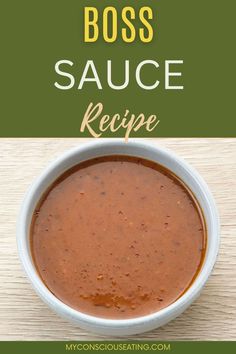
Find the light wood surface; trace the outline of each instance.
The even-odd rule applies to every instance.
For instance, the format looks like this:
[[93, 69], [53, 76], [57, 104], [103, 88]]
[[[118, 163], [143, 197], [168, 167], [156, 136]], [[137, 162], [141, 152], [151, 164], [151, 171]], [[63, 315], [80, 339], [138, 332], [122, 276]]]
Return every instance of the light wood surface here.
[[[17, 217], [21, 201], [27, 188], [33, 180], [49, 162], [66, 150], [84, 143], [90, 139], [0, 139], [0, 340], [96, 340], [104, 338], [87, 332], [57, 316], [41, 301], [32, 289], [21, 267], [17, 254], [15, 230]], [[142, 335], [130, 337], [128, 339], [181, 340], [236, 340], [236, 139], [152, 139], [154, 143], [170, 148], [183, 157], [197, 169], [207, 182], [216, 200], [221, 219], [221, 244], [219, 256], [213, 273], [198, 300], [182, 315], [164, 327]]]

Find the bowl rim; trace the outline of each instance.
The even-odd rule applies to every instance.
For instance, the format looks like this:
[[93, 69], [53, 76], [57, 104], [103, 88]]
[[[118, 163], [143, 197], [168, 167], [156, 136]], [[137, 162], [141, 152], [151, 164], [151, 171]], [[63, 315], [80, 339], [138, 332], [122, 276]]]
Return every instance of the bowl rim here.
[[[91, 142], [87, 142], [71, 149], [65, 152], [51, 162], [33, 182], [26, 193], [21, 206], [16, 229], [18, 253], [24, 269], [33, 287], [38, 295], [56, 312], [62, 316], [82, 324], [92, 327], [120, 329], [126, 327], [142, 327], [147, 323], [154, 323], [175, 317], [177, 312], [181, 312], [186, 308], [186, 304], [191, 304], [205, 284], [213, 269], [218, 253], [220, 242], [220, 223], [219, 216], [214, 199], [207, 184], [198, 172], [182, 158], [170, 150], [152, 142], [139, 139], [130, 139], [127, 144], [121, 139], [108, 139], [100, 141], [96, 140]], [[27, 227], [28, 214], [31, 207], [31, 202], [36, 194], [38, 201], [43, 193], [38, 194], [38, 190], [42, 182], [58, 167], [62, 165], [64, 161], [89, 149], [100, 148], [104, 146], [111, 147], [125, 145], [123, 144], [131, 145], [135, 148], [146, 149], [158, 152], [170, 159], [176, 160], [180, 167], [183, 167], [194, 180], [198, 187], [204, 194], [205, 198], [209, 205], [210, 215], [212, 222], [212, 243], [205, 257], [204, 263], [198, 275], [189, 288], [182, 296], [173, 303], [160, 310], [144, 316], [125, 319], [111, 319], [93, 316], [74, 309], [64, 303], [51, 293], [39, 276], [32, 261], [28, 243]]]

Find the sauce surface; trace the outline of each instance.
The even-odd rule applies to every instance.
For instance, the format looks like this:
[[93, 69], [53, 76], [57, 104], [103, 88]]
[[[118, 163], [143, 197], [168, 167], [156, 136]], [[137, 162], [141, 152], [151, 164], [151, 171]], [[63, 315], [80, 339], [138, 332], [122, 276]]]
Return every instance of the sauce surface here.
[[121, 156], [111, 156], [98, 158], [79, 164], [62, 175], [48, 190], [35, 210], [31, 228], [31, 246], [33, 258], [38, 272], [46, 286], [55, 296], [68, 305], [82, 312], [100, 317], [122, 319], [147, 315], [163, 308], [177, 300], [188, 288], [198, 273], [204, 258], [206, 243], [206, 232], [204, 219], [195, 198], [183, 183], [169, 171], [157, 164], [143, 159]]

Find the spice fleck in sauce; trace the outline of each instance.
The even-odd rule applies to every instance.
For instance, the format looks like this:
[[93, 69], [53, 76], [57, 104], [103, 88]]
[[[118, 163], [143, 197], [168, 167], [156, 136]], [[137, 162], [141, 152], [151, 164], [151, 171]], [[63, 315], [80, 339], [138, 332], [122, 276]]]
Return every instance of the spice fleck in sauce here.
[[82, 312], [100, 317], [122, 319], [150, 314], [168, 306], [181, 296], [189, 287], [200, 269], [204, 256], [206, 241], [206, 230], [202, 213], [194, 197], [184, 184], [168, 170], [154, 163], [141, 159], [122, 156], [111, 156], [94, 159], [80, 164], [63, 174], [49, 189], [35, 211], [31, 227], [31, 245], [34, 262], [43, 281], [51, 292], [64, 303]]

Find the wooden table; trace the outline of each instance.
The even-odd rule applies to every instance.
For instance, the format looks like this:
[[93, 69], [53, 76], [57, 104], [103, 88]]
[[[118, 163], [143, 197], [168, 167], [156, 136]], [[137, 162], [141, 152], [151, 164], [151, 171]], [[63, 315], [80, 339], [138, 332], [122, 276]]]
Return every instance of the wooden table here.
[[[17, 254], [15, 230], [17, 217], [21, 201], [28, 186], [49, 162], [66, 150], [84, 143], [90, 139], [0, 139], [0, 340], [96, 340], [104, 338], [87, 332], [57, 316], [41, 301], [32, 289], [21, 267]], [[217, 203], [221, 219], [221, 244], [219, 256], [213, 273], [198, 300], [182, 315], [164, 327], [142, 335], [129, 337], [131, 339], [180, 340], [236, 340], [236, 139], [152, 139], [154, 143], [170, 148], [183, 157], [195, 167], [209, 184]]]

